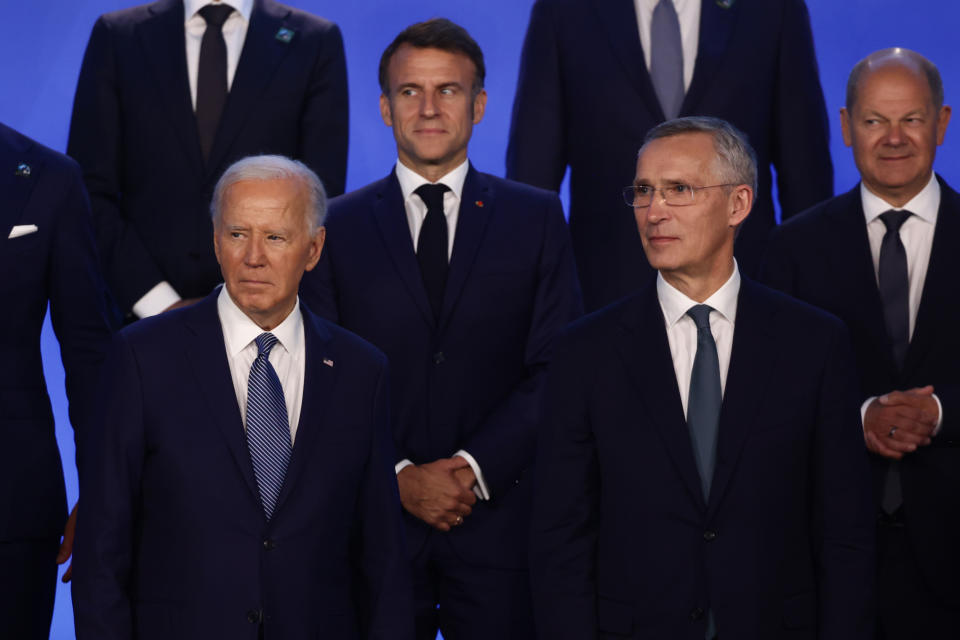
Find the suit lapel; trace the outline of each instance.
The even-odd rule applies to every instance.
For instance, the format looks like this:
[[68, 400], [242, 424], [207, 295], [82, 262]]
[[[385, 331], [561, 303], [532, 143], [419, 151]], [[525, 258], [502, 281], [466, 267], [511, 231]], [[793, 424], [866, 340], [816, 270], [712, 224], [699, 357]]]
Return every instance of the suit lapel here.
[[441, 315], [441, 328], [446, 325], [460, 296], [476, 257], [489, 219], [495, 212], [495, 195], [491, 189], [488, 181], [471, 166], [468, 172], [463, 188], [446, 287]]
[[329, 411], [329, 398], [336, 381], [336, 354], [333, 349], [330, 332], [313, 315], [301, 310], [304, 325], [305, 347], [305, 365], [304, 382], [301, 409], [292, 455], [280, 494], [275, 505], [275, 513], [278, 513], [309, 460], [319, 433], [323, 431]]
[[631, 84], [639, 94], [655, 119], [661, 121], [665, 119], [662, 108], [657, 97], [646, 66], [643, 48], [641, 44], [635, 7], [632, 0], [593, 0], [593, 6], [607, 35], [606, 40], [613, 49]]
[[646, 417], [654, 426], [691, 497], [702, 510], [705, 506], [699, 475], [693, 453], [693, 447], [685, 419], [665, 327], [665, 323], [656, 293], [656, 284], [650, 284], [632, 299], [636, 303], [626, 307], [619, 329], [622, 333], [620, 344], [624, 347], [619, 354], [631, 378], [646, 409]]
[[197, 386], [201, 389], [211, 420], [220, 431], [258, 507], [260, 506], [260, 498], [246, 441], [243, 424], [225, 350], [222, 330], [217, 309], [219, 289], [189, 310], [185, 321], [189, 343], [186, 350]]
[[148, 7], [151, 17], [138, 25], [136, 30], [141, 43], [144, 55], [155, 78], [153, 86], [157, 88], [156, 97], [164, 106], [163, 110], [170, 122], [171, 127], [196, 175], [200, 175], [203, 165], [196, 120], [191, 99], [187, 70], [183, 4], [177, 0], [163, 0]]
[[[255, 104], [274, 77], [274, 71], [295, 44], [298, 36], [292, 26], [285, 23], [290, 10], [268, 0], [257, 0], [253, 7], [246, 37], [237, 68], [218, 127], [208, 164], [208, 174], [220, 166], [247, 119], [253, 115]], [[288, 41], [282, 41], [276, 37], [281, 27], [293, 31], [293, 38]]]
[[382, 189], [377, 192], [373, 206], [373, 214], [388, 254], [393, 262], [400, 277], [430, 328], [435, 326], [434, 315], [424, 287], [418, 262], [415, 254], [408, 224], [406, 219], [404, 203], [396, 173], [392, 172], [382, 183]]
[[720, 67], [727, 50], [740, 9], [739, 4], [735, 2], [727, 8], [722, 8], [718, 2], [703, 1], [701, 11], [697, 55], [692, 80], [681, 107], [680, 115], [696, 114], [698, 102], [716, 79]]
[[716, 463], [709, 501], [709, 514], [716, 511], [733, 475], [746, 438], [757, 421], [755, 417], [767, 386], [772, 378], [772, 370], [778, 354], [775, 324], [776, 307], [759, 295], [760, 286], [745, 278], [741, 282], [731, 355], [719, 424]]
[[[43, 161], [36, 157], [30, 144], [24, 144], [4, 129], [0, 127], [0, 134], [3, 138], [0, 150], [0, 191], [3, 195], [4, 202], [0, 208], [0, 231], [4, 234], [0, 238], [0, 242], [5, 241], [13, 227], [20, 221], [43, 167]], [[22, 162], [29, 169], [18, 169]]]

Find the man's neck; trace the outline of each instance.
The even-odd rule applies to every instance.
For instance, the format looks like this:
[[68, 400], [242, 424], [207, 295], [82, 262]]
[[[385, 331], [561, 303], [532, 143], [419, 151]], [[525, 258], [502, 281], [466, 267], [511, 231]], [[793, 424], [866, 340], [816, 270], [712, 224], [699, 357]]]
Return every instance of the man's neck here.
[[705, 301], [723, 286], [730, 278], [733, 273], [734, 267], [733, 256], [726, 260], [726, 268], [715, 267], [703, 274], [690, 274], [677, 271], [669, 271], [661, 270], [660, 273], [666, 282], [692, 300], [701, 303]]

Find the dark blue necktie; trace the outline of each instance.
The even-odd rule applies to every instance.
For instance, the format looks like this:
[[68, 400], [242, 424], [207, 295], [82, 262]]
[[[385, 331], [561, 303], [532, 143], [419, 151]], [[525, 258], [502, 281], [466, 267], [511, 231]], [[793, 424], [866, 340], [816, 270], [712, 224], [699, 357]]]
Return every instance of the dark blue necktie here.
[[703, 490], [704, 499], [708, 500], [715, 461], [717, 436], [722, 399], [722, 392], [719, 369], [719, 361], [715, 342], [710, 328], [709, 315], [713, 309], [706, 305], [696, 305], [686, 312], [694, 321], [697, 327], [697, 349], [691, 374], [687, 411], [687, 422], [694, 448], [694, 452]]
[[271, 518], [282, 487], [292, 450], [288, 416], [283, 390], [277, 374], [268, 359], [269, 353], [278, 340], [272, 333], [262, 333], [255, 339], [259, 351], [249, 373], [246, 418], [246, 431], [247, 441], [262, 504], [267, 520]]
[[201, 8], [198, 12], [207, 24], [201, 42], [198, 68], [196, 106], [195, 110], [202, 152], [204, 160], [208, 160], [220, 119], [228, 95], [227, 78], [227, 49], [222, 33], [223, 25], [235, 8], [225, 4], [210, 4]]
[[654, 9], [651, 21], [651, 43], [650, 74], [653, 85], [666, 119], [673, 119], [679, 115], [685, 93], [683, 77], [683, 52], [679, 20], [672, 0], [661, 0]]
[[418, 237], [417, 255], [423, 281], [435, 318], [439, 318], [446, 284], [448, 268], [448, 229], [443, 205], [444, 193], [450, 189], [445, 184], [423, 184], [414, 191], [427, 206], [427, 213]]

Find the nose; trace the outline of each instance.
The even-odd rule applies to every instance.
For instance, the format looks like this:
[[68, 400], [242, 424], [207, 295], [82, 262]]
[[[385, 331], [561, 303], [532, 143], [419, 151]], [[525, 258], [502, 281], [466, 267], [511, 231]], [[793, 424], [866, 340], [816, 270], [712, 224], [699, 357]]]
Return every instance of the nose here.
[[263, 240], [257, 237], [253, 237], [246, 244], [244, 258], [244, 263], [249, 267], [263, 266], [265, 253], [264, 254]]
[[895, 146], [902, 144], [903, 140], [903, 131], [900, 122], [892, 122], [889, 126], [885, 138], [885, 142], [890, 145]]
[[657, 189], [652, 198], [651, 203], [646, 209], [646, 221], [656, 224], [668, 216], [669, 207], [666, 203], [665, 193], [662, 189]]
[[435, 102], [435, 98], [432, 92], [428, 91], [423, 91], [420, 107], [420, 112], [422, 117], [433, 117], [436, 113]]

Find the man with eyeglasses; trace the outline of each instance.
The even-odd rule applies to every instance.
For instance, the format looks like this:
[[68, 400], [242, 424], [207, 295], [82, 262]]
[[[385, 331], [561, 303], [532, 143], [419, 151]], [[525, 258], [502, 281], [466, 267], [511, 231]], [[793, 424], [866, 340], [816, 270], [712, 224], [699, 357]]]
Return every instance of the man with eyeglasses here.
[[771, 638], [872, 639], [874, 539], [868, 466], [859, 429], [852, 354], [846, 330], [836, 318], [741, 277], [733, 252], [735, 234], [750, 212], [756, 192], [756, 160], [742, 133], [720, 119], [693, 117], [669, 121], [651, 130], [640, 150], [634, 184], [625, 190], [649, 262], [659, 271], [656, 281], [628, 298], [571, 325], [557, 347], [548, 376], [545, 415], [539, 445], [531, 546], [531, 567], [536, 623], [541, 638], [581, 640], [596, 637], [767, 640]]

